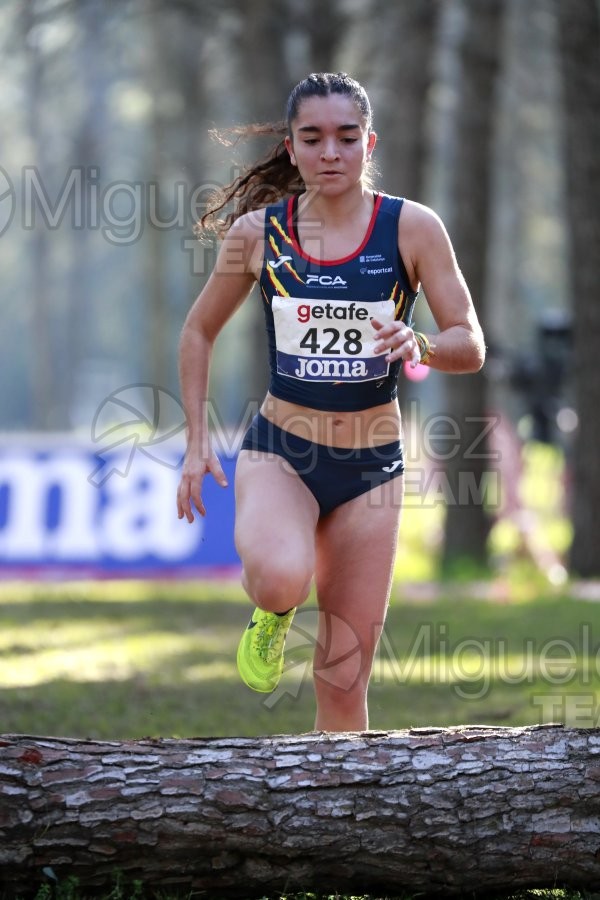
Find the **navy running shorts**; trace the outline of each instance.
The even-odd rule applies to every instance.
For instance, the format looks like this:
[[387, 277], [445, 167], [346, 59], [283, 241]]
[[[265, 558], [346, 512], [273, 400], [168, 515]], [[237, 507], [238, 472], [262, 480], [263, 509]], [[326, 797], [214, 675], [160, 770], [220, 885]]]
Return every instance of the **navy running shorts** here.
[[243, 440], [241, 449], [281, 456], [292, 466], [318, 502], [321, 516], [325, 516], [338, 506], [404, 473], [404, 465], [402, 445], [400, 439], [381, 446], [358, 448], [341, 448], [315, 443], [281, 428], [259, 413], [254, 418]]

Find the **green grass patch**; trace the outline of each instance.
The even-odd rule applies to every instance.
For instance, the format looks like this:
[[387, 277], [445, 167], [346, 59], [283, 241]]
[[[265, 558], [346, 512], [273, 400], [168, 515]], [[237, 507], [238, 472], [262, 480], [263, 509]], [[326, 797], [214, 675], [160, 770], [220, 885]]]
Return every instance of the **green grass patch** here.
[[[313, 599], [298, 613], [288, 643], [285, 674], [275, 695], [253, 694], [239, 680], [235, 662], [236, 646], [252, 609], [240, 586], [232, 582], [169, 584], [122, 581], [57, 585], [4, 585], [0, 591], [0, 731], [107, 739], [169, 736], [224, 736], [306, 732], [313, 728], [314, 704], [310, 664], [317, 615]], [[600, 694], [600, 606], [589, 602], [504, 588], [485, 601], [459, 585], [446, 588], [447, 597], [410, 602], [403, 598], [403, 585], [396, 585], [373, 673], [370, 692], [371, 728], [394, 729], [423, 725], [482, 724], [524, 725], [553, 720], [586, 727], [597, 725]]]
[[[155, 900], [190, 900], [199, 895], [194, 892], [179, 893], [146, 891], [142, 882], [136, 881], [129, 886], [117, 875], [112, 887], [104, 893], [93, 893], [94, 900]], [[495, 900], [598, 900], [600, 894], [559, 888], [549, 889], [538, 889], [534, 888], [505, 893], [495, 894]], [[30, 895], [35, 900], [88, 900], [87, 894], [81, 892], [76, 878], [69, 878], [61, 882], [50, 880]], [[265, 896], [259, 900], [415, 900], [421, 894], [404, 893], [397, 896], [357, 895], [321, 894], [307, 892], [296, 894], [281, 894]], [[469, 900], [477, 900], [478, 894], [469, 894]], [[0, 894], [3, 900], [5, 895]]]

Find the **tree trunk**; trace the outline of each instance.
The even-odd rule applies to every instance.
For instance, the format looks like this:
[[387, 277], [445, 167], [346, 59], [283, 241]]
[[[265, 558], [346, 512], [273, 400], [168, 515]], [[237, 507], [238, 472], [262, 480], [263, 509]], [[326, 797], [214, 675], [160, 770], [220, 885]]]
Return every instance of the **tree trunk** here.
[[82, 889], [105, 888], [119, 871], [125, 883], [139, 878], [147, 888], [192, 890], [222, 897], [250, 897], [292, 891], [398, 893], [405, 890], [446, 897], [466, 892], [552, 886], [593, 887], [599, 883], [600, 732], [552, 725], [512, 728], [476, 726], [338, 735], [318, 733], [251, 738], [99, 742], [7, 735], [0, 739], [0, 880], [6, 897], [34, 893], [46, 868], [60, 881], [76, 876]]
[[600, 380], [598, 376], [596, 354], [600, 339], [600, 214], [596, 189], [600, 180], [600, 120], [598, 114], [600, 99], [600, 77], [598, 71], [598, 52], [600, 45], [600, 14], [596, 0], [578, 0], [567, 3], [556, 3], [563, 85], [563, 127], [567, 194], [566, 199], [570, 244], [570, 283], [573, 287], [573, 379], [579, 422], [574, 451], [573, 508], [574, 536], [571, 554], [571, 565], [574, 572], [583, 577], [600, 576], [600, 516], [600, 474], [597, 463], [597, 448], [600, 442]]
[[337, 58], [340, 47], [349, 25], [350, 17], [339, 0], [329, 0], [328, 4], [319, 0], [302, 0], [302, 2], [291, 5], [291, 20], [306, 39], [308, 54], [308, 67], [299, 74], [298, 80], [302, 79], [312, 72], [338, 72]]
[[[236, 74], [244, 108], [242, 123], [279, 121], [283, 119], [286, 97], [291, 86], [286, 57], [284, 50], [289, 19], [286, 4], [280, 0], [268, 4], [260, 0], [235, 0], [234, 4], [240, 23], [235, 42], [232, 47], [238, 68]], [[249, 402], [262, 402], [268, 386], [268, 375], [266, 362], [268, 358], [262, 295], [256, 286], [251, 297], [246, 303], [247, 329], [244, 334], [241, 352], [249, 352], [247, 359], [248, 368], [240, 398], [240, 415], [244, 415]], [[270, 143], [261, 140], [248, 145], [246, 162], [251, 163], [272, 147]]]
[[[418, 3], [390, 3], [386, 0], [376, 0], [373, 9], [365, 8], [361, 29], [364, 57], [360, 64], [367, 74], [373, 73], [368, 82], [374, 108], [374, 126], [379, 141], [375, 155], [382, 171], [381, 183], [386, 192], [420, 202], [425, 202], [425, 171], [427, 160], [427, 144], [426, 123], [429, 98], [433, 77], [433, 62], [436, 51], [436, 25], [439, 8], [439, 0], [422, 0]], [[386, 60], [386, 65], [373, 72], [373, 59], [379, 57]]]
[[[49, 227], [40, 214], [36, 219], [35, 229], [27, 243], [29, 255], [22, 263], [31, 270], [31, 310], [27, 318], [29, 325], [30, 347], [22, 350], [29, 354], [29, 401], [31, 409], [30, 425], [36, 430], [46, 430], [55, 425], [53, 418], [57, 394], [52, 342], [52, 318], [48, 301], [49, 285], [52, 281], [50, 244], [48, 231]], [[24, 59], [29, 67], [25, 83], [28, 90], [28, 113], [29, 133], [33, 154], [33, 160], [42, 183], [48, 185], [51, 169], [48, 156], [43, 114], [45, 102], [43, 90], [46, 74], [44, 57], [39, 41], [31, 38], [37, 23], [35, 0], [28, 0], [22, 5], [21, 24], [25, 47]]]
[[[485, 333], [485, 296], [490, 216], [489, 202], [491, 186], [492, 142], [494, 133], [496, 80], [499, 67], [504, 6], [503, 0], [463, 0], [459, 7], [463, 17], [458, 40], [459, 87], [453, 124], [457, 141], [456, 156], [449, 175], [449, 194], [450, 212], [448, 226], [459, 264], [464, 274]], [[447, 412], [460, 436], [446, 468], [448, 492], [443, 562], [444, 569], [451, 574], [465, 562], [481, 566], [488, 560], [486, 547], [489, 525], [484, 506], [485, 475], [487, 467], [486, 430], [484, 420], [487, 412], [485, 376], [480, 373], [466, 377], [453, 376], [446, 378]]]

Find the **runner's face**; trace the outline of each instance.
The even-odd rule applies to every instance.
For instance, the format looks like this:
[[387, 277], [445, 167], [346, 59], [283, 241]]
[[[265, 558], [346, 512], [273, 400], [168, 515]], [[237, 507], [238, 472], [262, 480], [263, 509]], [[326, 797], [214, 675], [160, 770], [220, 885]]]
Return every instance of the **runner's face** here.
[[326, 97], [309, 97], [301, 103], [296, 119], [292, 123], [292, 137], [286, 137], [286, 144], [292, 164], [297, 166], [305, 184], [329, 195], [338, 195], [361, 182], [366, 162], [370, 157], [376, 141], [376, 134], [367, 131], [363, 115], [352, 99], [346, 95], [332, 94]]

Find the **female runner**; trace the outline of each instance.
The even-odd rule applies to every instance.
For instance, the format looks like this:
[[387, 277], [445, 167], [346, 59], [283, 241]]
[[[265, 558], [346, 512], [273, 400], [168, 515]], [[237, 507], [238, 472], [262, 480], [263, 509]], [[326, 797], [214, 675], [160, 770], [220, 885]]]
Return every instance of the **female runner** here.
[[[182, 397], [188, 424], [188, 442], [177, 499], [179, 516], [193, 522], [192, 501], [202, 516], [201, 481], [208, 472], [224, 487], [227, 479], [212, 448], [207, 423], [207, 389], [212, 346], [221, 328], [259, 282], [267, 327], [271, 376], [269, 391], [243, 442], [236, 467], [236, 544], [243, 566], [242, 582], [256, 609], [237, 649], [238, 670], [247, 685], [257, 691], [273, 691], [282, 673], [284, 642], [295, 611], [306, 599], [314, 578], [320, 615], [313, 669], [317, 731], [355, 731], [368, 729], [367, 692], [374, 654], [384, 623], [391, 584], [403, 490], [401, 428], [396, 381], [403, 361], [422, 362], [444, 372], [467, 373], [481, 369], [485, 354], [483, 335], [443, 223], [428, 207], [373, 191], [368, 177], [376, 141], [369, 100], [361, 85], [344, 73], [308, 75], [289, 95], [286, 126], [250, 126], [244, 132], [279, 135], [276, 147], [217, 197], [200, 225], [224, 236], [214, 271], [188, 314], [181, 337], [180, 366]], [[438, 329], [435, 335], [420, 334], [411, 328], [412, 307], [422, 286]], [[231, 199], [237, 202], [236, 210], [219, 223], [216, 216]]]

